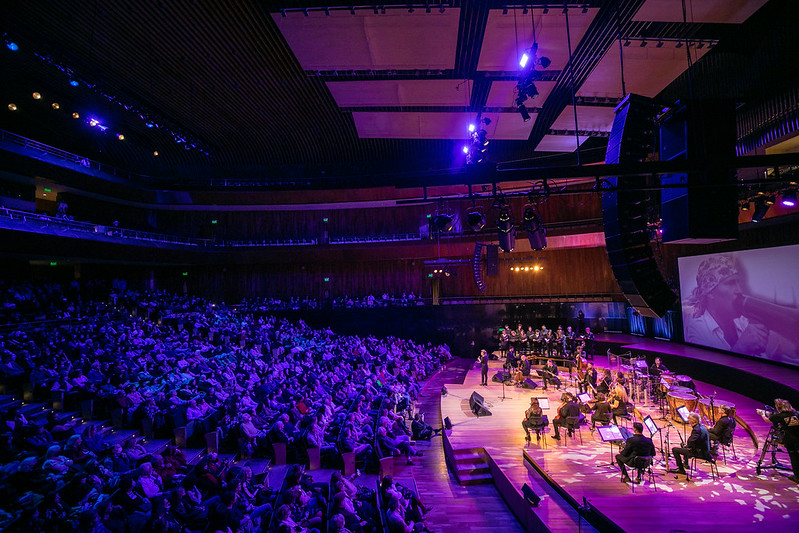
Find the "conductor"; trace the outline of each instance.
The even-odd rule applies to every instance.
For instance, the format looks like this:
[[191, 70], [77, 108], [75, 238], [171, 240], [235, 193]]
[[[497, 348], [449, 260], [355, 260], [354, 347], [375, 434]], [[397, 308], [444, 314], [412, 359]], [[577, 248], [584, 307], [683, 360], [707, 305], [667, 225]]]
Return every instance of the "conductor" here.
[[[635, 467], [636, 458], [643, 457], [647, 457], [652, 458], [656, 452], [652, 439], [643, 435], [643, 425], [639, 422], [633, 423], [634, 435], [627, 439], [624, 449], [620, 453], [616, 455], [616, 460], [621, 470], [623, 483], [633, 482], [627, 473], [626, 466]], [[640, 482], [640, 476], [635, 482]]]

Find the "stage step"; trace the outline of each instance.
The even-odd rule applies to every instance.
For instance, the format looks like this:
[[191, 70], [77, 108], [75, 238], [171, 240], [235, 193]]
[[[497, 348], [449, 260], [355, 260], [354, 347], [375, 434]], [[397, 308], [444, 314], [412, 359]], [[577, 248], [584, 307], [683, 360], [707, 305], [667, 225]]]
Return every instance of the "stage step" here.
[[5, 411], [8, 405], [9, 406], [17, 400], [16, 396], [11, 394], [4, 394], [0, 396], [0, 411]]
[[460, 485], [471, 485], [488, 483], [492, 483], [493, 479], [490, 473], [486, 455], [484, 448], [465, 448], [452, 451], [455, 464], [455, 475], [458, 480]]
[[168, 439], [147, 439], [145, 438], [140, 441], [140, 443], [144, 448], [147, 453], [152, 455], [159, 454], [172, 442]]

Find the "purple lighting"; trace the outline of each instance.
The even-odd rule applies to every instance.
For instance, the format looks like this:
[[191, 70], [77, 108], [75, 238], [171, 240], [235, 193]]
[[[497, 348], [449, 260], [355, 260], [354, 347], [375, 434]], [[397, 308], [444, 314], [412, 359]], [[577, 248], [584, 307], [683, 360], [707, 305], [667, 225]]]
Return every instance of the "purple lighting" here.
[[475, 124], [470, 124], [468, 127], [468, 131], [471, 133], [473, 133], [474, 132], [476, 128]]
[[790, 189], [783, 192], [782, 199], [782, 205], [789, 207], [794, 207], [796, 204], [796, 190]]
[[464, 145], [462, 149], [462, 150], [464, 154], [468, 154], [469, 152], [469, 147], [465, 145]]
[[522, 56], [520, 60], [520, 66], [521, 68], [525, 68], [529, 60], [529, 56], [525, 51]]

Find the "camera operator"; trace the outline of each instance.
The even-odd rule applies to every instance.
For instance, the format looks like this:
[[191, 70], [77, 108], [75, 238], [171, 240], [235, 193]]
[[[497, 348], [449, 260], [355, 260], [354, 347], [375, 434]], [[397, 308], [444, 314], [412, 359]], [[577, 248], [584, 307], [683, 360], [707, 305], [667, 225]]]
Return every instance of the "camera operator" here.
[[793, 475], [787, 478], [799, 484], [799, 416], [788, 401], [783, 399], [775, 399], [775, 405], [777, 412], [771, 415], [769, 419], [776, 428], [783, 433], [783, 443], [787, 450], [791, 461]]

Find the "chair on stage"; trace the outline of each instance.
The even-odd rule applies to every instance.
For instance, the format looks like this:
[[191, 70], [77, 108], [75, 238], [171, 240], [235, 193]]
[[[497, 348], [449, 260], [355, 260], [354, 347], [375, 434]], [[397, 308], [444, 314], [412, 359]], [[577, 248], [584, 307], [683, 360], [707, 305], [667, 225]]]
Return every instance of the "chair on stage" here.
[[719, 477], [716, 461], [712, 456], [708, 458], [703, 458], [696, 456], [691, 456], [689, 459], [690, 468], [688, 477], [687, 481], [691, 480], [694, 476], [694, 472], [697, 468], [697, 460], [706, 463], [710, 464], [710, 469], [712, 480], [714, 480]]
[[[542, 441], [542, 434], [544, 430], [548, 425], [548, 419], [544, 414], [539, 416], [532, 416], [528, 418], [528, 428], [536, 433], [538, 443]], [[546, 447], [546, 434], [543, 434], [543, 446]]]
[[657, 490], [654, 474], [652, 470], [652, 466], [654, 462], [653, 457], [649, 456], [639, 456], [634, 458], [633, 465], [637, 473], [635, 483], [631, 483], [633, 492], [634, 492], [634, 485], [641, 482], [645, 473], [648, 475], [649, 482], [653, 485], [656, 492]]
[[579, 435], [581, 446], [583, 443], [582, 436], [581, 432], [580, 419], [579, 417], [566, 417], [566, 426], [567, 432], [571, 434], [573, 439], [573, 437], [576, 431]]
[[[632, 403], [628, 402], [624, 408], [623, 412], [619, 409], [614, 409], [612, 415], [614, 425], [618, 425], [618, 419], [626, 420], [624, 421], [628, 422], [632, 422], [632, 419], [634, 411], [634, 406]], [[629, 427], [625, 422], [624, 427]]]
[[735, 451], [734, 440], [734, 433], [737, 423], [734, 419], [730, 417], [730, 423], [727, 434], [723, 435], [719, 442], [719, 447], [725, 464], [726, 466], [726, 449], [730, 448], [732, 452], [733, 459], [737, 460], [737, 456]]

